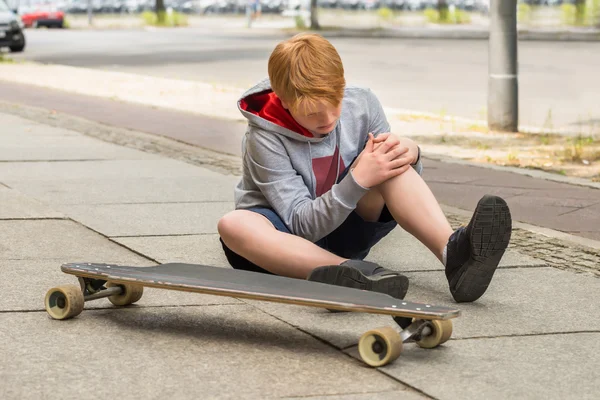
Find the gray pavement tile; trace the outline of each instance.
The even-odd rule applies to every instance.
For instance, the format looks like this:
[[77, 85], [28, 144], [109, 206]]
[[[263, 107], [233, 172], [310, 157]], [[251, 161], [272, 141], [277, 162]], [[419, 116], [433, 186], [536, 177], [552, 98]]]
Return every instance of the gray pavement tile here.
[[386, 326], [397, 326], [391, 317], [384, 315], [361, 313], [332, 313], [323, 308], [292, 305], [271, 302], [250, 300], [242, 300], [256, 307], [304, 331], [329, 343], [338, 348], [343, 349], [357, 344], [361, 335], [371, 329]]
[[378, 392], [368, 393], [352, 394], [334, 395], [302, 397], [285, 397], [285, 399], [310, 400], [394, 400], [401, 399], [405, 400], [420, 399], [429, 399], [431, 398], [409, 388], [408, 390], [385, 392]]
[[448, 289], [447, 281], [444, 275], [431, 272], [409, 273], [410, 283], [407, 299], [438, 304], [453, 304], [462, 310], [462, 315], [455, 321], [453, 337], [458, 338], [486, 336], [515, 335], [600, 330], [600, 319], [592, 317], [600, 312], [600, 281], [587, 275], [551, 268], [518, 268], [514, 269], [501, 269], [497, 271], [486, 293], [474, 303], [466, 303], [454, 304]]
[[62, 262], [127, 262], [131, 263], [148, 262], [134, 253], [77, 223], [69, 220], [24, 220], [8, 221], [0, 221], [0, 231], [11, 233], [0, 236], [0, 260], [54, 260]]
[[44, 162], [14, 162], [0, 163], [0, 182], [6, 183], [10, 186], [12, 182], [33, 181], [42, 181], [82, 179], [163, 178], [167, 178], [175, 176], [185, 177], [222, 176], [215, 172], [171, 159], [152, 159], [148, 160], [120, 160], [86, 161]]
[[193, 234], [216, 233], [218, 220], [226, 213], [234, 209], [233, 202], [201, 202], [197, 203], [128, 204], [112, 205], [94, 205], [90, 206], [80, 205], [56, 206], [59, 211], [101, 233], [108, 236], [170, 235], [179, 234]]
[[[444, 270], [444, 267], [433, 253], [416, 239], [401, 228], [397, 227], [387, 236], [374, 246], [367, 258], [367, 260], [375, 262], [388, 268], [400, 271], [437, 270]], [[508, 249], [502, 259], [500, 265], [501, 268], [505, 267], [544, 266], [544, 262], [522, 254], [512, 249]]]
[[230, 267], [222, 248], [218, 234], [208, 234], [204, 235], [172, 236], [129, 238], [113, 238], [114, 241], [122, 244], [127, 247], [143, 254], [161, 263], [175, 262], [186, 263], [210, 265], [220, 267]]
[[516, 173], [494, 170], [487, 168], [451, 163], [447, 163], [425, 159], [424, 164], [423, 178], [427, 181], [436, 182], [461, 183], [468, 182], [472, 185], [492, 186], [491, 179], [493, 179], [493, 186], [497, 186], [509, 188], [530, 190], [533, 189], [561, 189], [570, 188], [571, 185], [536, 178]]
[[[0, 311], [44, 310], [44, 298], [49, 289], [62, 285], [79, 285], [78, 280], [75, 276], [63, 273], [60, 269], [61, 264], [70, 261], [46, 260], [1, 260], [0, 265], [0, 292], [3, 300], [0, 304]], [[174, 306], [206, 305], [215, 304], [240, 304], [240, 301], [232, 297], [208, 295], [151, 288], [145, 288], [142, 299], [131, 307]], [[115, 308], [107, 299], [98, 299], [85, 304], [85, 309], [98, 308]], [[154, 263], [140, 259], [131, 261], [131, 255], [129, 260], [116, 260], [114, 264], [141, 266], [150, 266]], [[96, 258], [97, 263], [104, 261]]]
[[[600, 319], [596, 318], [600, 301], [600, 280], [583, 275], [550, 268], [522, 268], [518, 269], [502, 269], [497, 271], [488, 291], [477, 302], [455, 304], [448, 290], [446, 278], [442, 272], [423, 272], [407, 273], [410, 279], [410, 287], [406, 299], [413, 301], [459, 308], [462, 313], [454, 322], [453, 338], [468, 338], [486, 336], [517, 335], [600, 330]], [[359, 313], [331, 313], [321, 308], [296, 306], [265, 302], [252, 301], [251, 304], [340, 348], [344, 348], [356, 344], [361, 335], [370, 329], [381, 326], [394, 326], [393, 320], [388, 316]]]
[[566, 207], [547, 205], [535, 208], [535, 205], [524, 205], [517, 201], [510, 204], [511, 210], [513, 217], [520, 215], [526, 216], [523, 220], [531, 224], [545, 227], [565, 232], [588, 231], [592, 232], [596, 231], [600, 231], [600, 213], [598, 205], [579, 209], [572, 207]]
[[251, 307], [227, 306], [155, 308], [87, 311], [71, 321], [53, 321], [43, 313], [0, 313], [0, 330], [2, 337], [11, 339], [0, 341], [0, 353], [12, 362], [0, 364], [0, 378], [9, 384], [0, 385], [0, 398], [36, 399], [50, 397], [81, 398], [81, 393], [93, 393], [94, 397], [145, 398], [269, 398], [285, 396], [307, 396], [350, 393], [366, 393], [404, 390], [405, 386], [347, 356], [306, 334]]
[[139, 160], [144, 159], [156, 159], [161, 158], [156, 155], [135, 150], [89, 138], [84, 136], [75, 137], [67, 136], [68, 137], [37, 136], [13, 137], [7, 140], [0, 136], [2, 140], [3, 145], [0, 149], [0, 160], [5, 161], [34, 160], [60, 161], [63, 160], [84, 160], [117, 159]]
[[428, 182], [428, 185], [436, 198], [445, 204], [452, 205], [470, 211], [474, 211], [479, 200], [486, 194], [499, 196], [505, 199], [510, 207], [511, 201], [514, 197], [526, 192], [526, 190], [501, 187], [495, 187], [479, 186], [467, 184], [463, 184], [459, 185], [451, 183]]
[[[574, 231], [579, 230], [600, 232], [600, 204], [595, 204], [588, 207], [582, 208], [573, 212], [556, 217], [557, 220], [565, 230], [572, 230]], [[599, 196], [598, 200], [600, 200], [600, 191]]]
[[[549, 399], [597, 399], [600, 392], [600, 373], [597, 367], [600, 363], [600, 332], [568, 334], [459, 340], [451, 341], [440, 347], [430, 350], [406, 346], [399, 359], [382, 369], [386, 373], [399, 379], [403, 382], [440, 400], [449, 399]], [[359, 356], [355, 347], [347, 351], [354, 356]]]
[[64, 215], [54, 210], [50, 207], [36, 200], [22, 194], [18, 191], [4, 186], [0, 186], [0, 219], [17, 218], [64, 218]]
[[33, 181], [13, 182], [12, 187], [49, 204], [72, 204], [76, 205], [140, 203], [183, 202], [218, 201], [233, 201], [233, 191], [240, 178], [229, 176], [222, 176], [182, 177], [174, 176], [161, 178], [119, 179], [85, 179], [62, 181], [55, 180], [49, 181]]
[[580, 199], [587, 200], [594, 199], [599, 203], [600, 190], [586, 187], [580, 187], [573, 185], [571, 185], [568, 190], [561, 188], [539, 189], [528, 191], [524, 196], [530, 196], [541, 197], [549, 199]]
[[2, 113], [1, 116], [3, 125], [3, 129], [0, 132], [0, 137], [2, 140], [14, 137], [36, 136], [37, 137], [81, 137], [80, 133], [74, 131], [58, 128], [35, 122], [29, 119], [19, 117], [14, 115]]
[[597, 197], [593, 198], [591, 196], [588, 198], [577, 198], [566, 196], [557, 197], [548, 195], [546, 192], [534, 192], [513, 197], [506, 200], [511, 208], [513, 204], [518, 204], [519, 207], [528, 208], [532, 211], [536, 211], [543, 207], [549, 207], [572, 208], [574, 209], [589, 206], [600, 203], [600, 191], [597, 192]]

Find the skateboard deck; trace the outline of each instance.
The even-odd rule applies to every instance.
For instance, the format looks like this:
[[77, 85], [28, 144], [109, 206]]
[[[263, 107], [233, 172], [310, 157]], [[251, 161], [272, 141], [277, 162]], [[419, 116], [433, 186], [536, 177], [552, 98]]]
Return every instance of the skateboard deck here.
[[171, 263], [148, 267], [139, 267], [91, 263], [71, 263], [60, 266], [63, 272], [78, 277], [80, 286], [65, 286], [51, 289], [46, 296], [46, 308], [51, 317], [64, 320], [78, 315], [83, 309], [83, 302], [106, 297], [114, 304], [122, 306], [134, 303], [141, 298], [144, 287], [183, 291], [325, 308], [332, 310], [384, 314], [394, 317], [403, 330], [399, 332], [389, 326], [365, 333], [359, 343], [359, 352], [366, 363], [373, 366], [386, 365], [400, 354], [403, 342], [413, 340], [422, 347], [434, 347], [449, 339], [452, 329], [452, 318], [459, 317], [460, 311], [456, 309], [398, 299], [385, 294], [363, 290], [261, 273], [193, 264]]

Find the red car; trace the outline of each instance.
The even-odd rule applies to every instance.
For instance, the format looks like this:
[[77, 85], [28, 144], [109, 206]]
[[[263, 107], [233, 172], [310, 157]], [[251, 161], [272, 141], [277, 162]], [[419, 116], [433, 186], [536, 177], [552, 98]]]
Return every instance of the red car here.
[[26, 8], [21, 9], [19, 13], [25, 27], [35, 27], [45, 26], [49, 28], [56, 27], [63, 28], [64, 24], [64, 12], [57, 10], [54, 6], [40, 5], [25, 9]]

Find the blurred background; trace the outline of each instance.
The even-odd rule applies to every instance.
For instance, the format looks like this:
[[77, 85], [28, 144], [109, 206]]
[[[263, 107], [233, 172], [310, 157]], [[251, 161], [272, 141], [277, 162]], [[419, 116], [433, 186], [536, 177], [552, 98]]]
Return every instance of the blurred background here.
[[[96, 16], [101, 16], [105, 25], [117, 25], [121, 22], [136, 25], [132, 18], [141, 17], [145, 12], [154, 11], [157, 6], [162, 7], [169, 13], [182, 13], [188, 18], [180, 18], [179, 24], [186, 25], [197, 22], [193, 17], [213, 15], [245, 15], [248, 8], [253, 8], [258, 1], [262, 15], [274, 17], [304, 16], [310, 12], [311, 0], [133, 0], [6, 0], [7, 4], [22, 15], [42, 11], [63, 12], [67, 23], [73, 21], [79, 26], [82, 14], [88, 15], [88, 9]], [[316, 0], [315, 4], [319, 9], [319, 15], [326, 23], [333, 22], [337, 25], [379, 26], [383, 23], [387, 25], [421, 25], [429, 23], [445, 23], [487, 25], [490, 0]], [[597, 26], [600, 22], [600, 0], [518, 0], [519, 24], [527, 26]], [[438, 12], [440, 7], [447, 7], [447, 12]], [[143, 18], [138, 24], [144, 23]]]
[[[343, 60], [348, 83], [371, 88], [383, 104], [393, 129], [412, 135], [432, 151], [477, 161], [536, 168], [600, 180], [600, 0], [522, 0], [515, 4], [519, 44], [516, 53], [518, 96], [513, 103], [518, 110], [518, 128], [512, 136], [494, 134], [487, 121], [494, 116], [488, 105], [495, 92], [490, 89], [490, 62], [504, 46], [490, 50], [490, 0], [291, 0], [61, 0], [2, 0], [19, 15], [27, 43], [16, 44], [0, 53], [0, 59], [74, 68], [78, 70], [26, 69], [25, 64], [0, 67], [0, 79], [34, 85], [232, 119], [241, 117], [235, 106], [237, 96], [267, 75], [267, 60], [277, 42], [306, 29], [321, 32], [336, 46]], [[218, 150], [234, 154], [240, 151], [237, 137], [229, 142], [215, 141]], [[215, 97], [223, 104], [217, 110]], [[199, 145], [213, 146], [198, 139]]]

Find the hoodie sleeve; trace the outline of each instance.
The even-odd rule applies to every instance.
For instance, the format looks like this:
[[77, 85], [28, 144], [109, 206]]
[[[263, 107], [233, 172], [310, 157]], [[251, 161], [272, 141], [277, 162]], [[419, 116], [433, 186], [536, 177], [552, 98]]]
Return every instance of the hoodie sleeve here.
[[[379, 100], [371, 90], [368, 90], [368, 94], [369, 124], [369, 128], [368, 132], [372, 132], [376, 138], [381, 133], [391, 132], [391, 128], [389, 123], [386, 118], [383, 108]], [[423, 168], [419, 150], [419, 156], [417, 162], [413, 166], [417, 173], [421, 176]]]
[[276, 135], [255, 131], [252, 135], [252, 139], [247, 141], [245, 156], [247, 160], [248, 170], [253, 181], [274, 210], [282, 219], [291, 232], [310, 241], [315, 242], [336, 229], [348, 216], [355, 209], [358, 201], [369, 191], [357, 184], [351, 174], [347, 174], [339, 183], [333, 185], [332, 189], [313, 200], [308, 186], [311, 182], [306, 183], [293, 167], [285, 147]]

